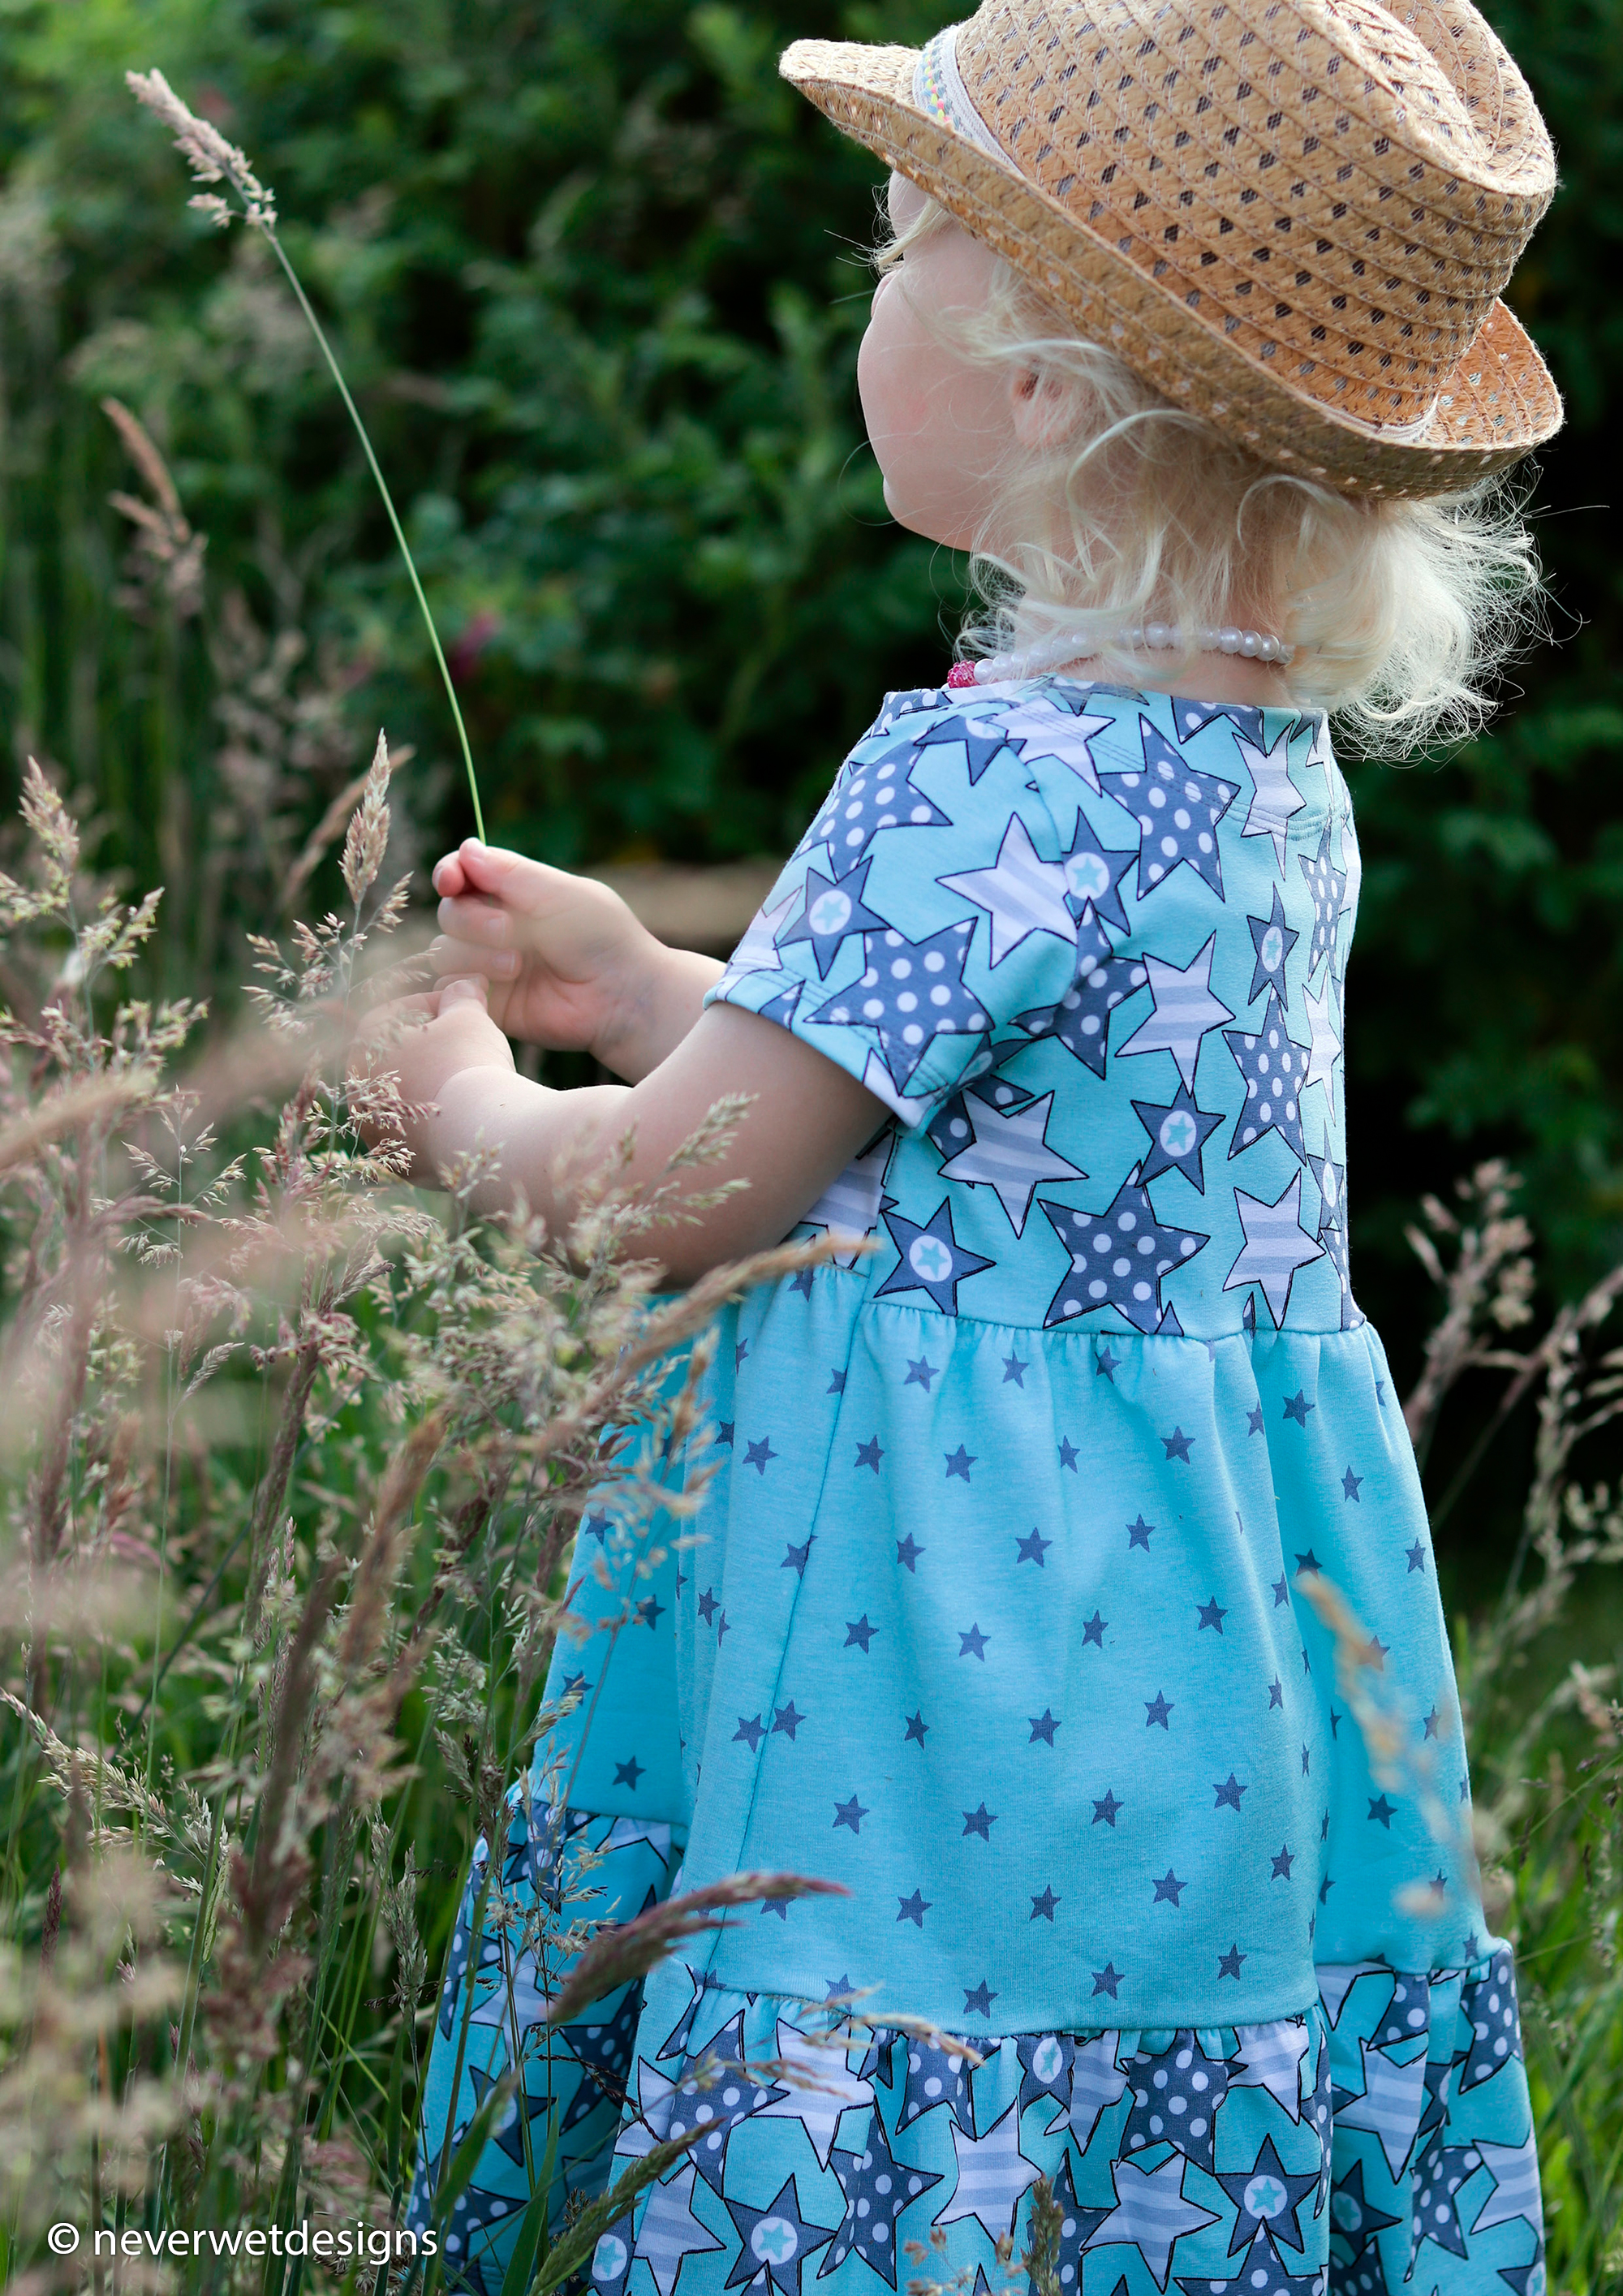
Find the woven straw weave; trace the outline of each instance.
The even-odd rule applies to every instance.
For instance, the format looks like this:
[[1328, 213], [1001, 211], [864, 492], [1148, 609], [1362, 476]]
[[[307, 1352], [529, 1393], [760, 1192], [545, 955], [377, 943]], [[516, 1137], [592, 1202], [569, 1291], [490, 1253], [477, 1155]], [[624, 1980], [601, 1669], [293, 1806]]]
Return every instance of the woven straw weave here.
[[955, 33], [955, 68], [993, 151], [920, 106], [917, 51], [800, 41], [783, 58], [782, 70], [841, 127], [917, 183], [1012, 262], [1086, 336], [1108, 343], [1171, 401], [1203, 413], [1264, 459], [1361, 493], [1437, 494], [1512, 462], [1560, 425], [1561, 399], [1541, 358], [1499, 297], [1554, 187], [1554, 155], [1531, 94], [1508, 53], [1468, 0], [1405, 0], [1402, 17], [1365, 0], [990, 0]]

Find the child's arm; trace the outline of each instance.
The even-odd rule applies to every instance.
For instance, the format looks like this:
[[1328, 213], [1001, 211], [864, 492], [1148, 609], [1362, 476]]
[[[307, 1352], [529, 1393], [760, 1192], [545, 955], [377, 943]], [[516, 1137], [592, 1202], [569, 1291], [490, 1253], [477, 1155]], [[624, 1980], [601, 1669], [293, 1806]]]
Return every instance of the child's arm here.
[[604, 1086], [560, 1093], [516, 1075], [507, 1038], [489, 1016], [481, 983], [460, 979], [412, 1004], [432, 1017], [373, 1056], [378, 1069], [398, 1069], [406, 1101], [436, 1108], [407, 1132], [420, 1181], [433, 1185], [450, 1160], [482, 1145], [501, 1156], [500, 1176], [476, 1193], [481, 1208], [498, 1209], [520, 1191], [555, 1234], [568, 1231], [586, 1187], [602, 1177], [623, 1137], [633, 1136], [634, 1152], [616, 1184], [632, 1188], [659, 1180], [672, 1155], [725, 1095], [751, 1095], [722, 1160], [680, 1177], [684, 1195], [702, 1194], [726, 1178], [745, 1178], [750, 1185], [713, 1209], [651, 1234], [637, 1248], [662, 1262], [672, 1283], [684, 1285], [717, 1266], [779, 1242], [889, 1116], [883, 1104], [841, 1069], [775, 1024], [722, 1004], [706, 1010], [663, 1062], [635, 1086]]
[[696, 1023], [705, 994], [723, 969], [713, 958], [666, 947], [644, 929], [624, 901], [607, 887], [471, 839], [436, 865], [441, 935], [430, 951], [441, 976], [471, 974], [488, 980], [490, 1016], [507, 1036], [558, 1050], [586, 1050], [613, 1073], [635, 1084], [651, 1073]]

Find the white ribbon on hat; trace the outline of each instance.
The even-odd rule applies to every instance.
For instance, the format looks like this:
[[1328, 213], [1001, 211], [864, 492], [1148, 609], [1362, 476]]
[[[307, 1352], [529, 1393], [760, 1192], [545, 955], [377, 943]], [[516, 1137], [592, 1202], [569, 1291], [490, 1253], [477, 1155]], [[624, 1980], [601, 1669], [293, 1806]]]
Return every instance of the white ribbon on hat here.
[[951, 26], [930, 38], [920, 53], [914, 73], [913, 96], [915, 106], [1007, 166], [1015, 165], [991, 131], [969, 96], [960, 73], [956, 55], [957, 26]]

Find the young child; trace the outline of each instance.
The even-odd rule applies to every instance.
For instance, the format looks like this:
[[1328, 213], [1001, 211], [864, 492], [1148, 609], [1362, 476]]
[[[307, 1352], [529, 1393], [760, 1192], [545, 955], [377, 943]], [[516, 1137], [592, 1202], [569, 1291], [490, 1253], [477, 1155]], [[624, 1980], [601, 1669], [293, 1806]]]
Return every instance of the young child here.
[[[751, 1095], [725, 1168], [750, 1185], [658, 1241], [673, 1283], [794, 1231], [869, 1238], [724, 1316], [697, 1541], [629, 1595], [577, 1574], [605, 1625], [558, 1668], [581, 1678], [564, 1807], [515, 1813], [504, 1874], [521, 1896], [588, 1842], [609, 1915], [745, 1868], [800, 1870], [849, 1892], [766, 1904], [546, 2043], [529, 1972], [463, 1907], [442, 2007], [414, 2212], [515, 2046], [526, 2090], [445, 2220], [451, 2278], [496, 2296], [528, 2186], [515, 2131], [555, 2113], [569, 2183], [589, 2193], [658, 2138], [704, 2124], [700, 2142], [596, 2247], [603, 2296], [896, 2289], [919, 2242], [931, 2278], [981, 2288], [1027, 2246], [1039, 2176], [1059, 2205], [1043, 2287], [1086, 2296], [1202, 2291], [1543, 2292], [1539, 2185], [1509, 1950], [1487, 1934], [1471, 1867], [1461, 1726], [1415, 1464], [1381, 1346], [1349, 1289], [1341, 1046], [1359, 860], [1326, 713], [1389, 750], [1468, 725], [1537, 579], [1514, 506], [1488, 483], [1559, 424], [1559, 398], [1499, 294], [1553, 188], [1552, 151], [1524, 82], [1469, 0], [1416, 0], [1401, 19], [1369, 0], [989, 0], [922, 51], [799, 43], [784, 74], [897, 172], [859, 388], [893, 515], [978, 561], [988, 604], [944, 687], [888, 695], [727, 968], [656, 946], [604, 890], [474, 843], [439, 864], [444, 984], [398, 1054], [409, 1097], [438, 1105], [412, 1142], [424, 1177], [482, 1140], [531, 1203], [567, 1221], [574, 1174], [635, 1127], [634, 1178], [652, 1174], [725, 1093]], [[515, 1075], [508, 1038], [589, 1048], [625, 1085], [560, 1095]], [[826, 2051], [827, 2001], [857, 1992], [872, 2045]], [[582, 1557], [615, 1553], [602, 1513], [583, 1526]]]

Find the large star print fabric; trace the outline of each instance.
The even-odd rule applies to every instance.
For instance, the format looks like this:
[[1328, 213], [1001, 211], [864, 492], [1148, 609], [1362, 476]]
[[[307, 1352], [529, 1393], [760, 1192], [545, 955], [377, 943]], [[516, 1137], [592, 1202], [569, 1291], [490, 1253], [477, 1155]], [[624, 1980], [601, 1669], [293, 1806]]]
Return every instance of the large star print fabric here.
[[[688, 1886], [749, 1869], [812, 1872], [845, 1893], [766, 1900], [652, 1983], [633, 2086], [663, 2112], [705, 2040], [728, 2035], [708, 2131], [678, 2176], [599, 2250], [600, 2286], [710, 2292], [889, 2277], [893, 2245], [940, 2230], [968, 2288], [1048, 2173], [1064, 2199], [1060, 2251], [1086, 2296], [1201, 2287], [1452, 2291], [1537, 2284], [1537, 2194], [1508, 1955], [1488, 1936], [1475, 1880], [1459, 1710], [1416, 1466], [1384, 1355], [1351, 1290], [1342, 1051], [1358, 865], [1349, 798], [1321, 719], [1049, 680], [893, 696], [850, 758], [714, 993], [797, 1035], [874, 1095], [874, 1136], [799, 1230], [838, 1239], [831, 1263], [750, 1293], [718, 1316], [701, 1427], [647, 1466], [683, 1503], [638, 1540], [606, 1496], [585, 1515], [572, 1579], [578, 1625], [548, 1687], [579, 1693], [545, 1756], [578, 1808], [683, 1837]], [[857, 1989], [868, 2016], [919, 2019], [936, 2031], [841, 2059], [860, 2102], [797, 2112], [779, 2071], [801, 2052], [795, 2004]], [[1311, 1593], [1324, 1576], [1357, 1623], [1354, 1702]], [[624, 2047], [620, 2030], [582, 2035], [583, 2062]], [[956, 2031], [989, 2059], [969, 2072], [940, 2040]], [[1382, 1717], [1379, 1776], [1357, 1716]]]

